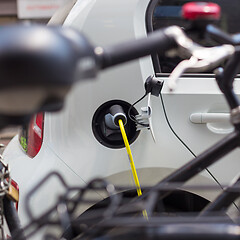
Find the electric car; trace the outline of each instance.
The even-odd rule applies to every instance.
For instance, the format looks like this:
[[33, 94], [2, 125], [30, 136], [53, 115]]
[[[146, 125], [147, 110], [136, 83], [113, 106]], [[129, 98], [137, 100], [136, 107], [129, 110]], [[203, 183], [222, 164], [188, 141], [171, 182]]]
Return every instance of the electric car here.
[[[25, 225], [29, 220], [25, 212], [24, 201], [25, 195], [50, 171], [58, 171], [66, 180], [71, 185], [83, 186], [93, 178], [100, 177], [105, 179], [114, 184], [129, 186], [131, 190], [135, 188], [127, 155], [119, 129], [109, 126], [106, 119], [111, 107], [115, 105], [120, 105], [129, 119], [128, 108], [145, 94], [144, 84], [147, 78], [153, 75], [163, 83], [161, 91], [163, 101], [154, 95], [139, 102], [132, 107], [134, 115], [151, 123], [151, 128], [143, 126], [137, 126], [136, 122], [128, 120], [125, 126], [129, 139], [141, 186], [151, 186], [193, 158], [193, 154], [197, 155], [215, 143], [233, 130], [229, 120], [229, 111], [224, 98], [219, 90], [212, 73], [186, 74], [179, 79], [176, 90], [170, 94], [167, 84], [169, 74], [181, 60], [180, 58], [170, 58], [161, 56], [157, 54], [127, 63], [101, 72], [97, 78], [77, 83], [71, 90], [68, 96], [63, 110], [55, 113], [41, 113], [33, 117], [31, 122], [28, 126], [24, 126], [20, 133], [11, 141], [4, 152], [5, 161], [10, 164], [12, 177], [18, 183], [20, 191], [19, 212], [22, 221]], [[107, 46], [127, 40], [145, 36], [150, 32], [169, 25], [179, 25], [183, 28], [187, 27], [187, 23], [181, 18], [181, 6], [188, 1], [182, 0], [123, 0], [119, 1], [105, 0], [78, 0], [73, 2], [53, 17], [50, 23], [74, 28], [84, 33], [94, 46]], [[189, 184], [204, 184], [216, 186], [216, 191], [186, 191], [182, 188], [182, 195], [173, 195], [170, 204], [172, 209], [193, 210], [193, 206], [204, 207], [208, 201], [213, 200], [221, 186], [230, 182], [239, 172], [239, 150], [236, 150], [189, 181]], [[47, 185], [43, 185], [31, 200], [31, 208], [36, 216], [49, 207], [55, 200], [61, 189], [61, 185], [53, 179]], [[229, 33], [237, 32], [240, 28], [238, 19], [240, 8], [237, 0], [227, 1], [217, 1], [222, 8], [222, 15], [221, 20], [218, 24]], [[235, 88], [239, 94], [240, 84], [237, 79]], [[145, 111], [151, 105], [151, 113]], [[192, 204], [185, 204], [187, 198]], [[104, 198], [97, 194], [99, 201]]]

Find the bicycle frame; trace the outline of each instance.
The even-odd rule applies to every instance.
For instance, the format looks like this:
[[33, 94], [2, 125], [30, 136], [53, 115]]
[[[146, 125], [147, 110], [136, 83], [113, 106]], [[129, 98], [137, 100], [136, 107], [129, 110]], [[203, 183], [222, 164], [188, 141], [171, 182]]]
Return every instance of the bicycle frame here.
[[[240, 64], [240, 51], [238, 50], [234, 55], [228, 62], [224, 70], [220, 68], [216, 70], [216, 80], [220, 89], [223, 93], [230, 108], [231, 114], [231, 120], [234, 127], [234, 131], [215, 144], [211, 147], [195, 158], [180, 168], [175, 171], [153, 187], [153, 189], [143, 195], [141, 198], [145, 198], [146, 196], [150, 195], [151, 201], [155, 201], [159, 196], [159, 192], [154, 191], [154, 189], [176, 182], [181, 185], [202, 171], [209, 166], [216, 162], [236, 148], [240, 146], [240, 103], [233, 89], [233, 82]], [[226, 209], [240, 194], [239, 193], [227, 192], [227, 190], [220, 194], [216, 200], [209, 204], [209, 206], [204, 210], [204, 215], [211, 211], [222, 209]], [[160, 198], [163, 198], [171, 192], [163, 192]], [[153, 211], [150, 206], [147, 210], [149, 214]], [[238, 179], [234, 186], [238, 186], [240, 182], [240, 179]]]

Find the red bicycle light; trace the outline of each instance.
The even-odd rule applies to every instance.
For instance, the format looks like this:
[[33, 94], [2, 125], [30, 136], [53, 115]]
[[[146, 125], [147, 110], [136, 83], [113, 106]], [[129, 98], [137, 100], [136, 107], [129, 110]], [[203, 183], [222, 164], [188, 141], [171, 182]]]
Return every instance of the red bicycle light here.
[[221, 9], [219, 5], [214, 3], [206, 2], [190, 2], [185, 4], [184, 4], [182, 8], [182, 15], [184, 19], [191, 20], [219, 20], [220, 18], [221, 13]]
[[44, 121], [44, 113], [40, 113], [35, 115], [34, 115], [31, 120], [29, 125], [28, 132], [27, 148], [27, 152], [28, 156], [32, 157], [32, 158], [36, 156], [38, 152], [39, 152], [42, 145], [43, 139]]

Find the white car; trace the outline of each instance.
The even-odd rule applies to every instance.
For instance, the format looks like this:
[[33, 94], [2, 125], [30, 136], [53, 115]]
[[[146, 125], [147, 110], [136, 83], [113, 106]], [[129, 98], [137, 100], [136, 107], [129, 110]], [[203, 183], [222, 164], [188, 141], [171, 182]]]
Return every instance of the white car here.
[[[229, 121], [228, 107], [223, 96], [219, 90], [212, 74], [185, 74], [179, 81], [175, 92], [170, 94], [166, 84], [169, 74], [180, 60], [163, 57], [156, 54], [100, 72], [98, 78], [76, 84], [72, 89], [66, 100], [65, 106], [62, 112], [40, 114], [34, 117], [32, 123], [24, 128], [22, 132], [11, 141], [4, 153], [5, 160], [10, 163], [12, 178], [18, 183], [20, 190], [19, 215], [24, 225], [29, 221], [25, 212], [24, 199], [27, 192], [34, 187], [37, 182], [53, 170], [60, 172], [70, 185], [84, 185], [95, 177], [102, 177], [115, 184], [134, 186], [127, 154], [123, 144], [119, 130], [108, 129], [104, 121], [110, 107], [115, 104], [122, 105], [124, 109], [128, 109], [130, 105], [143, 96], [145, 80], [152, 75], [156, 75], [158, 79], [164, 80], [162, 94], [167, 116], [171, 126], [192, 152], [197, 155], [222, 138], [233, 129]], [[79, 0], [73, 2], [54, 16], [50, 23], [62, 23], [67, 27], [73, 27], [86, 35], [94, 45], [107, 46], [127, 40], [141, 37], [159, 28], [174, 24], [186, 27], [185, 23], [180, 17], [181, 6], [185, 1], [163, 0], [123, 0], [119, 1], [101, 0]], [[192, 154], [179, 140], [173, 133], [169, 126], [159, 97], [151, 96], [152, 125], [155, 138], [155, 142], [150, 130], [142, 129], [139, 133], [134, 126], [126, 126], [130, 136], [131, 147], [141, 186], [153, 185], [178, 168], [193, 158]], [[226, 185], [239, 173], [239, 150], [236, 150], [192, 179], [188, 183], [215, 185], [220, 190], [219, 184]], [[199, 210], [216, 197], [217, 191], [196, 191], [190, 192], [183, 189], [181, 195], [173, 195], [168, 204], [174, 209], [189, 211]], [[44, 185], [32, 199], [31, 208], [36, 215], [40, 214], [52, 204], [61, 189], [59, 182], [52, 181]], [[236, 19], [239, 15], [240, 9], [238, 1], [217, 1], [222, 7], [222, 25], [226, 31], [237, 32], [239, 24]], [[134, 106], [135, 110], [141, 115], [141, 108], [146, 107], [149, 102], [145, 99]], [[237, 79], [236, 84], [237, 93], [240, 93], [240, 84]], [[211, 115], [215, 115], [215, 121], [211, 120]], [[201, 121], [202, 116], [206, 117], [205, 121]], [[234, 14], [229, 14], [234, 7]]]

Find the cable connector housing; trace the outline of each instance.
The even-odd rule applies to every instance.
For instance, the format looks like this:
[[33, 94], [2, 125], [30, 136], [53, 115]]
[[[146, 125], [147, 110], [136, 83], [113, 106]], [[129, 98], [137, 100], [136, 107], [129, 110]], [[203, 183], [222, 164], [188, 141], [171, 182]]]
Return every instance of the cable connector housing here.
[[145, 84], [145, 88], [146, 94], [151, 93], [151, 95], [153, 95], [157, 97], [159, 97], [161, 91], [163, 86], [163, 82], [165, 81], [155, 78], [154, 76], [150, 76], [146, 79]]

